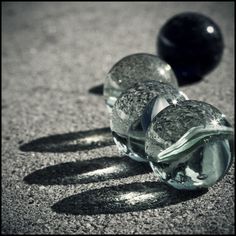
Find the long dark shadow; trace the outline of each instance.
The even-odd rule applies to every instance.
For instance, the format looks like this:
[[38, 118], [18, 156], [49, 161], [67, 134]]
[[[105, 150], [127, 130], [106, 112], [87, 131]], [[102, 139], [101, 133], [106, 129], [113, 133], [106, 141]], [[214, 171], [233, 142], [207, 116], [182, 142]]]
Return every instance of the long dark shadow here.
[[25, 144], [21, 145], [19, 149], [22, 151], [28, 152], [32, 151], [37, 152], [73, 152], [103, 147], [111, 145], [114, 145], [112, 135], [109, 127], [105, 127], [103, 128], [85, 131], [75, 132], [63, 134], [53, 135], [48, 136], [37, 139]]
[[109, 187], [104, 187], [100, 189], [95, 189], [83, 192], [63, 199], [52, 206], [52, 210], [58, 213], [64, 214], [83, 215], [110, 214], [122, 213], [127, 212], [141, 211], [149, 209], [153, 209], [175, 204], [192, 199], [198, 197], [207, 192], [207, 190], [201, 191], [179, 191], [172, 188], [168, 186], [163, 183], [156, 181], [158, 182], [141, 182], [115, 186]]
[[95, 86], [89, 89], [88, 92], [96, 95], [103, 95], [103, 89], [104, 85], [102, 84]]
[[57, 185], [80, 184], [105, 181], [107, 180], [123, 178], [136, 175], [148, 173], [151, 169], [148, 163], [143, 163], [137, 162], [127, 157], [112, 156], [114, 157], [105, 157], [82, 161], [62, 163], [57, 165], [51, 166], [35, 171], [24, 178], [24, 181], [28, 184], [51, 185]]

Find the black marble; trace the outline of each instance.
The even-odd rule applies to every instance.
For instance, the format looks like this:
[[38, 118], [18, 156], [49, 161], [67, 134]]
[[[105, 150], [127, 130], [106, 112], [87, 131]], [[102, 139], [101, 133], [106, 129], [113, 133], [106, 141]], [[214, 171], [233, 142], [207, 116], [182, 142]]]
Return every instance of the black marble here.
[[170, 64], [175, 73], [177, 78], [181, 84], [187, 81], [190, 83], [196, 81], [211, 71], [218, 65], [222, 57], [224, 46], [223, 37], [219, 26], [212, 20], [208, 17], [198, 13], [188, 12], [176, 15], [167, 21], [160, 30], [157, 40], [157, 48], [159, 57]]

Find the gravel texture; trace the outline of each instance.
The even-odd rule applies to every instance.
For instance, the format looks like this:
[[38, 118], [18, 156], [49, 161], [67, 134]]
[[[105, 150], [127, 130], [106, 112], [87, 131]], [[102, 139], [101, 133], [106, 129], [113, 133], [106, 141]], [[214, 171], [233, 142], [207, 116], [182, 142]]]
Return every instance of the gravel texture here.
[[195, 84], [188, 84], [180, 88], [189, 98], [207, 102], [215, 106], [227, 116], [230, 123], [234, 125], [234, 2], [210, 2], [124, 2], [114, 3], [77, 2], [43, 3], [38, 2], [24, 3], [4, 2], [2, 6], [2, 161], [2, 222], [1, 233], [6, 234], [124, 234], [198, 234], [234, 234], [234, 164], [224, 179], [203, 193], [179, 192], [159, 182], [148, 166], [119, 156], [116, 147], [111, 140], [109, 129], [109, 116], [101, 93], [101, 86], [108, 71], [118, 60], [130, 54], [142, 52], [156, 54], [156, 36], [164, 22], [175, 14], [186, 11], [197, 11], [209, 16], [221, 27], [224, 38], [225, 48], [222, 61], [216, 69]]

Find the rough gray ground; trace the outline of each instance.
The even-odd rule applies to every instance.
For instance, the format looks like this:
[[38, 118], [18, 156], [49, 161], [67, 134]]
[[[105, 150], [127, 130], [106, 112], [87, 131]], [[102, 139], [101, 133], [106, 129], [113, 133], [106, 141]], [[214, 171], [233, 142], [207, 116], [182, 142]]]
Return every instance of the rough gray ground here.
[[[234, 166], [223, 180], [205, 192], [196, 194], [180, 193], [161, 184], [148, 167], [119, 156], [115, 145], [109, 145], [109, 132], [103, 127], [109, 127], [109, 118], [102, 96], [87, 92], [93, 87], [102, 83], [106, 74], [115, 62], [129, 54], [140, 52], [155, 53], [156, 35], [166, 20], [173, 15], [185, 11], [200, 11], [215, 20], [221, 28], [225, 39], [225, 49], [222, 61], [217, 68], [198, 83], [181, 88], [189, 97], [210, 103], [225, 113], [229, 120], [234, 126], [234, 3], [195, 2], [183, 3], [179, 2], [121, 3], [41, 3], [4, 3], [2, 10], [3, 41], [2, 48], [2, 206], [2, 233], [8, 234], [75, 233], [87, 234], [126, 233], [161, 234], [166, 233], [187, 234], [200, 233], [217, 234], [234, 233]], [[106, 140], [97, 144], [94, 135], [107, 134]], [[102, 169], [106, 174], [99, 175]]]

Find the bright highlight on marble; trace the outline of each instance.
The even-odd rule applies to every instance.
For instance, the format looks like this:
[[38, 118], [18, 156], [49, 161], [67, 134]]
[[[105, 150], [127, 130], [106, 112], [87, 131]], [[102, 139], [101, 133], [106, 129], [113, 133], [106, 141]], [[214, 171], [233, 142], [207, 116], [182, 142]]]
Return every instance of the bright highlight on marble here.
[[[114, 141], [121, 155], [125, 155], [139, 162], [149, 162], [150, 166], [159, 179], [169, 185], [177, 189], [188, 190], [193, 190], [207, 188], [212, 186], [223, 178], [228, 171], [233, 161], [234, 154], [233, 139], [233, 128], [227, 120], [225, 115], [213, 106], [204, 102], [191, 100], [182, 92], [178, 90], [178, 85], [173, 72], [170, 66], [156, 56], [150, 54], [140, 53], [125, 57], [114, 65], [108, 74], [104, 86], [104, 95], [106, 104], [110, 114], [110, 127]], [[134, 193], [130, 193], [120, 198], [127, 201], [136, 199], [143, 200], [153, 195], [141, 195]], [[214, 34], [217, 27], [212, 24], [205, 27], [208, 34]], [[187, 14], [180, 17], [196, 17], [197, 15]], [[202, 17], [205, 21], [210, 20]], [[195, 22], [199, 27], [199, 22]]]

